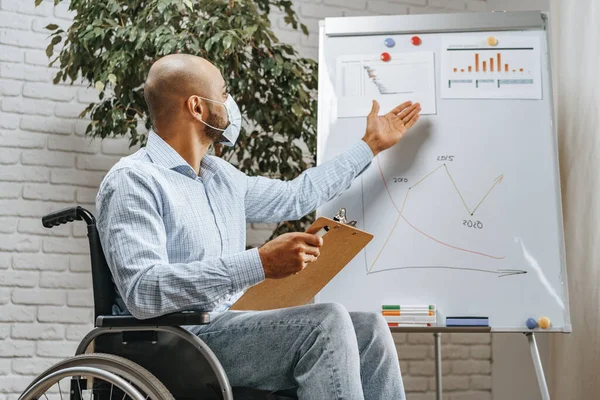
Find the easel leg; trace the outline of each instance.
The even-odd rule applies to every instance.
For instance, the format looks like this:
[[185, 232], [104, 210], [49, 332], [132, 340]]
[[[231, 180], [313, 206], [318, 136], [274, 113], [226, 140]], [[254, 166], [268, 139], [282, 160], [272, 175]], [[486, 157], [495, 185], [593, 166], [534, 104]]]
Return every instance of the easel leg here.
[[437, 333], [433, 333], [434, 337], [435, 362], [436, 380], [436, 400], [442, 400], [442, 366], [441, 343], [441, 333], [435, 332]]
[[531, 355], [537, 378], [542, 398], [542, 400], [550, 400], [550, 397], [547, 384], [544, 373], [542, 364], [537, 345], [535, 337], [533, 333], [526, 333], [529, 344]]

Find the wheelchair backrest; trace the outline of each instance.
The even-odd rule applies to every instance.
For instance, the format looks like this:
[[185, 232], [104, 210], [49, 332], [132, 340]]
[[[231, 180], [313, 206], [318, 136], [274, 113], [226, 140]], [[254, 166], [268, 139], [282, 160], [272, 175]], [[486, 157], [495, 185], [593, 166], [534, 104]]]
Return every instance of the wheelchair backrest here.
[[76, 206], [60, 210], [47, 215], [42, 218], [43, 227], [50, 228], [78, 220], [83, 220], [87, 223], [88, 237], [90, 247], [91, 267], [93, 285], [94, 307], [94, 322], [99, 315], [112, 315], [112, 307], [116, 298], [116, 293], [111, 273], [105, 258], [96, 225], [96, 220], [92, 213], [80, 206]]

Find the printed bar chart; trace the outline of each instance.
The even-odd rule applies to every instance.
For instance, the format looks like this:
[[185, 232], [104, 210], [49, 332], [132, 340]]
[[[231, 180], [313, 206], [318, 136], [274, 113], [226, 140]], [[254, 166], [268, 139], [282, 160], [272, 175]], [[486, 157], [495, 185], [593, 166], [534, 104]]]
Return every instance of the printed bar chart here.
[[[489, 71], [492, 72], [496, 71], [498, 72], [510, 72], [510, 66], [508, 63], [504, 64], [504, 71], [502, 67], [502, 53], [497, 53], [495, 58], [490, 58], [488, 65], [487, 61], [483, 61], [481, 68], [484, 72], [487, 72], [487, 67], [489, 64]], [[474, 65], [466, 65], [466, 71], [471, 72], [475, 69], [475, 73], [480, 71], [480, 54], [475, 52], [474, 57]], [[457, 73], [460, 72], [465, 72], [465, 69], [462, 65], [457, 67], [453, 67], [453, 72]], [[524, 73], [524, 68], [519, 68], [518, 72]], [[517, 69], [513, 69], [512, 72], [517, 72]]]
[[442, 54], [442, 98], [482, 98], [541, 99], [541, 73], [539, 39], [523, 37], [501, 37], [499, 42], [500, 46], [491, 46], [479, 37], [465, 37], [447, 39], [443, 44], [445, 50]]

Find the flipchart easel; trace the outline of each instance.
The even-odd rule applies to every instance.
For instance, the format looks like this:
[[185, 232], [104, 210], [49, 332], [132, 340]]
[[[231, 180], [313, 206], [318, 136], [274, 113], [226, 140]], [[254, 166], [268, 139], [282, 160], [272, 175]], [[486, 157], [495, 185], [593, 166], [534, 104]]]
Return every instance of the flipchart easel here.
[[[529, 12], [507, 13], [482, 13], [400, 16], [337, 18], [329, 18], [320, 22], [319, 51], [319, 123], [318, 162], [326, 161], [331, 154], [324, 158], [327, 145], [331, 146], [331, 140], [327, 143], [323, 142], [322, 135], [324, 131], [331, 132], [331, 126], [336, 125], [335, 106], [336, 97], [330, 77], [332, 57], [327, 57], [328, 41], [334, 38], [336, 45], [329, 49], [340, 55], [345, 45], [351, 53], [355, 49], [365, 45], [364, 39], [371, 37], [377, 38], [377, 44], [382, 44], [385, 37], [404, 38], [414, 35], [430, 36], [460, 33], [484, 34], [488, 32], [510, 32], [518, 35], [524, 32], [539, 32], [543, 42], [542, 50], [543, 64], [547, 68], [543, 71], [544, 83], [543, 106], [545, 113], [542, 117], [548, 127], [547, 135], [551, 135], [550, 145], [557, 149], [552, 93], [550, 64], [548, 15], [540, 12]], [[442, 326], [422, 328], [404, 327], [391, 327], [391, 332], [423, 332], [432, 333], [434, 337], [436, 373], [436, 395], [439, 400], [442, 395], [441, 333], [467, 333], [520, 332], [526, 334], [542, 398], [545, 400], [550, 398], [534, 334], [541, 329], [527, 330], [523, 320], [511, 327], [494, 330], [493, 327], [448, 327]], [[559, 250], [562, 265], [560, 273], [562, 281], [565, 307], [563, 320], [556, 321], [559, 327], [548, 331], [569, 333], [571, 329], [566, 286], [566, 272], [563, 240], [562, 246]], [[359, 137], [360, 133], [353, 132], [351, 128], [360, 124], [347, 122], [338, 133], [343, 137], [339, 142], [351, 142]], [[319, 212], [327, 215], [333, 209], [349, 201], [348, 197], [342, 197], [321, 208]], [[490, 102], [480, 101], [486, 112], [490, 111]], [[558, 215], [559, 221], [558, 225], [562, 236], [562, 216]], [[560, 210], [560, 190], [557, 190], [556, 199]], [[373, 41], [373, 53], [384, 51], [375, 46]], [[359, 211], [349, 207], [349, 212], [354, 215]], [[558, 177], [557, 160], [554, 172]], [[356, 42], [353, 38], [359, 38], [364, 41]], [[436, 101], [441, 102], [438, 92]], [[440, 117], [440, 112], [431, 118]], [[439, 59], [435, 63], [439, 68]], [[344, 38], [347, 42], [341, 43]]]

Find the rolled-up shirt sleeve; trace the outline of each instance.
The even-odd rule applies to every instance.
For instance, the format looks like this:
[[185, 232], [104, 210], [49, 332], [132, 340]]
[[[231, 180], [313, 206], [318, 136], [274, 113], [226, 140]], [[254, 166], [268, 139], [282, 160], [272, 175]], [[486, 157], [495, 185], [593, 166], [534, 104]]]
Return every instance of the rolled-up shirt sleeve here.
[[262, 177], [247, 177], [247, 188], [245, 196], [246, 218], [248, 222], [279, 222], [285, 220], [296, 220], [311, 212], [324, 203], [334, 198], [350, 187], [355, 178], [369, 165], [373, 158], [373, 152], [364, 141], [360, 140], [347, 150], [336, 157], [316, 167], [310, 168], [293, 180], [289, 181], [284, 181]]
[[161, 213], [162, 208], [160, 195], [153, 189], [150, 177], [130, 168], [124, 168], [112, 172], [104, 180], [97, 199], [98, 219], [97, 224], [105, 255], [118, 291], [127, 308], [134, 317], [143, 319], [189, 309], [211, 311], [226, 298], [264, 280], [264, 272], [257, 248], [233, 254], [184, 263], [169, 263], [167, 249], [167, 237]]

